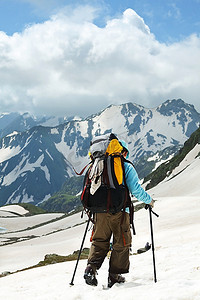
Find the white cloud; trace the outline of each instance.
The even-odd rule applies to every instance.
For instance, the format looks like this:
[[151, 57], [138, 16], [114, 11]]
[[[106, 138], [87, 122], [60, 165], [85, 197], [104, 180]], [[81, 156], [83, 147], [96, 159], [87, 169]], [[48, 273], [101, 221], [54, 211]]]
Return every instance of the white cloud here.
[[159, 43], [141, 17], [130, 9], [126, 10], [121, 17], [109, 20], [104, 28], [97, 27], [93, 22], [96, 12], [93, 7], [85, 6], [70, 12], [67, 10], [54, 16], [49, 20], [41, 24], [36, 24], [26, 28], [23, 33], [16, 33], [11, 37], [0, 31], [0, 110], [28, 110], [35, 113], [58, 114], [83, 114], [88, 115], [97, 111], [112, 103], [119, 103], [131, 101], [150, 107], [154, 106], [167, 99], [174, 98], [182, 98], [186, 101], [195, 104], [196, 108], [200, 109], [198, 96], [200, 92], [200, 37], [193, 35], [177, 43], [168, 45]]
[[170, 17], [180, 20], [181, 18], [181, 14], [180, 10], [175, 3], [172, 3], [168, 6], [172, 7], [168, 10], [168, 17]]

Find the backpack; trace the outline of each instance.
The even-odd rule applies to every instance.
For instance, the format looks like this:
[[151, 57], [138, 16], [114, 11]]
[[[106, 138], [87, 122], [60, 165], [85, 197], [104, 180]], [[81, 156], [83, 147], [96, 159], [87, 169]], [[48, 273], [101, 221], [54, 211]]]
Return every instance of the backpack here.
[[94, 213], [116, 213], [120, 211], [125, 211], [126, 207], [129, 207], [130, 213], [130, 221], [133, 226], [133, 206], [126, 183], [125, 178], [124, 161], [128, 161], [124, 159], [121, 153], [123, 148], [118, 139], [113, 133], [96, 137], [91, 142], [89, 153], [91, 158], [91, 162], [84, 179], [83, 190], [81, 196], [81, 201], [85, 211], [87, 212]]

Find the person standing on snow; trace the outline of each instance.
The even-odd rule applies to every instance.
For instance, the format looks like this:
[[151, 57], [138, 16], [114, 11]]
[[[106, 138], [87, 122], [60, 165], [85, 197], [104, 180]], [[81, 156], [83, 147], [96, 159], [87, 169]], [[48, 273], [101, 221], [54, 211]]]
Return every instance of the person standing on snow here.
[[[130, 220], [128, 211], [125, 211], [122, 225], [121, 222], [123, 211], [118, 212], [114, 214], [109, 212], [105, 213], [95, 213], [95, 217], [94, 232], [92, 238], [92, 243], [89, 254], [87, 266], [84, 273], [85, 282], [90, 285], [97, 286], [98, 282], [96, 277], [97, 271], [101, 266], [109, 250], [111, 237], [113, 234], [113, 249], [110, 256], [108, 278], [108, 287], [112, 287], [116, 283], [125, 283], [125, 278], [120, 274], [128, 273], [130, 264], [129, 259], [129, 253], [132, 239], [130, 229]], [[132, 164], [125, 160], [124, 159], [125, 178], [128, 189], [131, 194], [135, 196], [138, 200], [150, 205], [153, 207], [154, 201], [148, 193], [143, 189], [139, 183], [139, 179], [136, 171]], [[127, 144], [123, 141], [120, 142], [123, 148], [121, 153], [125, 159], [129, 157], [129, 152]]]

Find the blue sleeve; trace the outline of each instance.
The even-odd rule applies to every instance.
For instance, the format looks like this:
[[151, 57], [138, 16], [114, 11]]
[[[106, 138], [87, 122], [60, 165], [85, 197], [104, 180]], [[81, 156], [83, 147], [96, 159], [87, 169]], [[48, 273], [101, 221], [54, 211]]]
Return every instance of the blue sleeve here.
[[149, 204], [152, 200], [151, 196], [145, 191], [139, 183], [139, 179], [136, 171], [134, 167], [129, 163], [125, 162], [124, 165], [125, 171], [125, 175], [126, 183], [130, 193], [136, 197], [139, 201], [143, 201], [144, 203]]

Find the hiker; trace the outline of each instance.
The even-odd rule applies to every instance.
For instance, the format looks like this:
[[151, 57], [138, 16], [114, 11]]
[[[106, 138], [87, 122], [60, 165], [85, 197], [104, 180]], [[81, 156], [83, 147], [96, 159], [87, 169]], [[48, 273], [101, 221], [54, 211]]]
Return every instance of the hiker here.
[[[124, 213], [122, 210], [116, 213], [105, 212], [101, 213], [97, 212], [94, 216], [94, 227], [92, 235], [92, 242], [88, 258], [87, 266], [84, 273], [85, 282], [90, 285], [97, 286], [98, 282], [96, 277], [97, 271], [101, 266], [109, 250], [111, 237], [113, 236], [113, 247], [109, 261], [108, 280], [108, 288], [112, 287], [116, 283], [125, 283], [125, 278], [120, 274], [129, 273], [129, 253], [132, 239], [130, 229], [129, 209], [127, 207]], [[123, 158], [124, 163], [125, 179], [129, 192], [139, 200], [151, 205], [153, 207], [154, 202], [150, 195], [141, 187], [137, 173], [133, 165], [126, 160], [129, 156], [129, 152], [127, 144], [123, 141], [119, 141], [121, 145], [121, 155]]]

